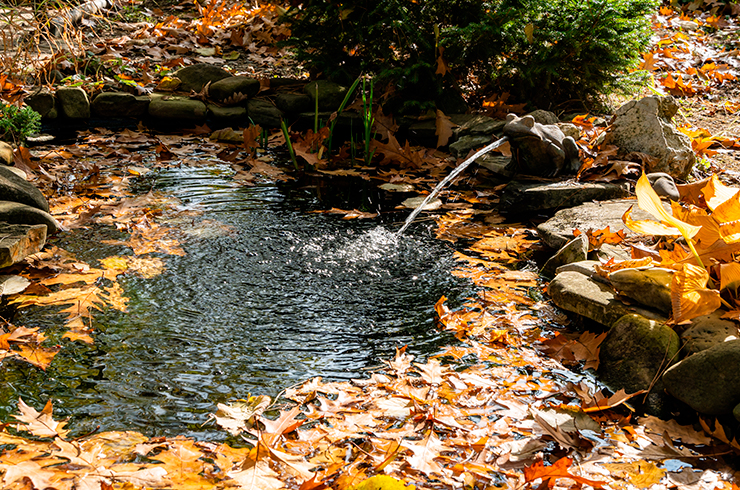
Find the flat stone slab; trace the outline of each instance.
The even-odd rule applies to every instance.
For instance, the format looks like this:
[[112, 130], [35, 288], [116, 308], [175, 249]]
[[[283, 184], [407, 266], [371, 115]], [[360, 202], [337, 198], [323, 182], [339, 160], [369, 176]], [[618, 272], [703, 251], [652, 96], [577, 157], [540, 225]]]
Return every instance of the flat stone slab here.
[[662, 316], [659, 312], [638, 306], [625, 304], [610, 286], [574, 271], [566, 271], [557, 275], [549, 285], [548, 292], [556, 306], [593, 320], [605, 326], [610, 327], [620, 318], [628, 314], [637, 314], [663, 323], [668, 319]]
[[29, 255], [39, 252], [45, 243], [47, 233], [47, 229], [46, 225], [40, 224], [33, 225], [11, 224], [4, 222], [0, 222], [0, 268], [10, 266], [21, 261]]
[[[639, 236], [625, 227], [622, 221], [622, 216], [630, 206], [634, 205], [632, 217], [637, 220], [654, 219], [650, 214], [638, 208], [636, 199], [626, 199], [598, 202], [588, 202], [572, 208], [560, 210], [549, 220], [537, 227], [538, 235], [550, 248], [559, 249], [574, 237], [573, 230], [578, 229], [584, 232], [590, 229], [597, 230], [609, 226], [610, 231], [614, 233], [622, 229], [628, 237]], [[663, 202], [664, 207], [670, 213], [670, 203]]]
[[20, 203], [7, 201], [0, 201], [0, 222], [16, 225], [43, 225], [47, 229], [46, 234], [51, 235], [60, 231], [60, 225], [50, 214], [37, 208]]
[[515, 215], [530, 214], [542, 211], [556, 209], [571, 208], [590, 201], [606, 201], [630, 196], [629, 187], [625, 184], [597, 183], [579, 183], [570, 181], [549, 183], [517, 181], [513, 181], [505, 188], [501, 198], [501, 211]]

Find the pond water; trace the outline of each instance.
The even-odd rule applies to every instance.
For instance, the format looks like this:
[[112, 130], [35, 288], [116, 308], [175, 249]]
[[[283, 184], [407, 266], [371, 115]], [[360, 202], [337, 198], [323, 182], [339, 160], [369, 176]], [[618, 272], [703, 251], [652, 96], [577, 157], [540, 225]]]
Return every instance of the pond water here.
[[[98, 332], [93, 346], [63, 341], [64, 348], [45, 373], [23, 363], [9, 362], [1, 371], [0, 404], [2, 421], [14, 412], [18, 396], [39, 408], [51, 397], [57, 415], [71, 417], [70, 424], [77, 434], [93, 430], [137, 430], [152, 436], [181, 434], [214, 440], [225, 436], [212, 425], [203, 425], [217, 403], [256, 394], [276, 395], [285, 388], [314, 376], [340, 380], [361, 377], [404, 344], [419, 357], [434, 352], [450, 338], [437, 331], [433, 306], [443, 293], [456, 302], [469, 293], [470, 284], [450, 276], [453, 248], [432, 238], [424, 226], [416, 228], [416, 234], [396, 236], [397, 227], [375, 221], [342, 220], [339, 216], [308, 213], [328, 206], [311, 190], [293, 186], [261, 185], [247, 188], [233, 183], [227, 166], [167, 169], [141, 184], [174, 194], [186, 206], [205, 211], [188, 226], [207, 220], [196, 235], [185, 242], [186, 257], [166, 257], [167, 272], [152, 279], [125, 277], [120, 281], [130, 301], [128, 313], [104, 312], [95, 317]], [[95, 266], [96, 259], [126, 251], [98, 244], [107, 231], [98, 229], [71, 233], [55, 243]], [[47, 310], [19, 314], [14, 323], [27, 326], [60, 325], [60, 317], [49, 317]], [[347, 193], [356, 197], [362, 193], [355, 188]]]

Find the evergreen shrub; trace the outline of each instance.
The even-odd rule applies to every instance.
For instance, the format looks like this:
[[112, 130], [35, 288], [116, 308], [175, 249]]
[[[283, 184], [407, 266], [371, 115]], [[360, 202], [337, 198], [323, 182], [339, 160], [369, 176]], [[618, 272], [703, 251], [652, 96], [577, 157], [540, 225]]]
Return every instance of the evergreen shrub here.
[[[647, 47], [651, 34], [648, 16], [657, 8], [658, 0], [501, 0], [488, 2], [477, 0], [307, 0], [289, 9], [284, 17], [293, 34], [287, 42], [313, 72], [346, 83], [361, 73], [372, 73], [381, 81], [391, 81], [408, 101], [432, 102], [450, 84], [475, 82], [479, 85], [489, 84], [493, 90], [506, 91], [543, 107], [553, 107], [569, 101], [590, 102], [600, 95], [631, 88], [639, 77], [632, 71], [641, 59], [640, 53]], [[440, 53], [450, 69], [453, 77], [436, 75]]]

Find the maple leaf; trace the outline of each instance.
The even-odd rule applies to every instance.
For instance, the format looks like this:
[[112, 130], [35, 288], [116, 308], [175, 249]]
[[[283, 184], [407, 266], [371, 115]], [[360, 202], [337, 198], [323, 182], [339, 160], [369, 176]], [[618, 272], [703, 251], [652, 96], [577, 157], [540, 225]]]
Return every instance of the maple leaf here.
[[283, 482], [277, 478], [278, 474], [270, 468], [266, 461], [262, 460], [256, 463], [252, 466], [246, 469], [242, 469], [238, 471], [231, 471], [227, 474], [236, 484], [239, 488], [247, 490], [278, 490], [284, 488]]
[[606, 482], [600, 481], [590, 480], [586, 478], [574, 475], [567, 471], [572, 464], [572, 459], [565, 457], [560, 459], [550, 466], [545, 466], [542, 460], [538, 461], [531, 466], [524, 468], [524, 477], [527, 482], [531, 482], [538, 479], [542, 479], [544, 483], [546, 481], [549, 488], [553, 488], [557, 479], [562, 478], [568, 478], [582, 484], [590, 485], [598, 489], [603, 487]]
[[428, 475], [443, 475], [445, 471], [439, 463], [433, 460], [440, 456], [441, 452], [446, 449], [446, 445], [437, 437], [433, 431], [429, 431], [428, 435], [418, 443], [407, 440], [401, 441], [401, 446], [411, 451], [414, 454], [406, 459], [407, 462], [411, 467]]
[[68, 431], [64, 429], [66, 422], [61, 422], [55, 421], [52, 417], [53, 408], [50, 400], [47, 402], [44, 408], [41, 412], [37, 412], [34, 408], [29, 406], [19, 398], [18, 408], [21, 414], [19, 415], [13, 415], [13, 417], [21, 422], [18, 426], [18, 430], [26, 431], [36, 436], [43, 437], [66, 437]]

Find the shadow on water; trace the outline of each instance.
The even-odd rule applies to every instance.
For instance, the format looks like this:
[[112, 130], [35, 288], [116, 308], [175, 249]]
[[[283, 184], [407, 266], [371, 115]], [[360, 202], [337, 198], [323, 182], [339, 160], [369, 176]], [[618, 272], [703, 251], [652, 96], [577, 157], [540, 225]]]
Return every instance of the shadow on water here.
[[[458, 300], [471, 291], [469, 284], [450, 276], [453, 249], [417, 229], [417, 235], [401, 236], [374, 221], [345, 221], [334, 215], [306, 213], [328, 207], [308, 188], [269, 185], [243, 187], [233, 184], [227, 166], [164, 170], [146, 184], [177, 196], [185, 206], [203, 210], [204, 215], [178, 224], [187, 236], [185, 257], [167, 257], [167, 272], [152, 279], [127, 277], [120, 280], [130, 301], [128, 313], [105, 312], [96, 316], [98, 332], [94, 347], [63, 342], [65, 347], [45, 374], [19, 363], [8, 363], [0, 403], [10, 413], [18, 396], [38, 406], [51, 397], [58, 412], [71, 417], [74, 431], [135, 429], [150, 435], [184, 434], [200, 438], [220, 439], [223, 433], [203, 424], [217, 403], [252, 394], [277, 395], [282, 389], [313, 376], [339, 380], [361, 377], [404, 344], [414, 355], [425, 356], [453, 339], [437, 331], [433, 306], [442, 294]], [[126, 250], [92, 245], [100, 240], [100, 230], [91, 230], [62, 239], [60, 245], [88, 262]], [[15, 323], [30, 326], [59, 323], [58, 316], [50, 320], [47, 312], [38, 311], [20, 315]]]

